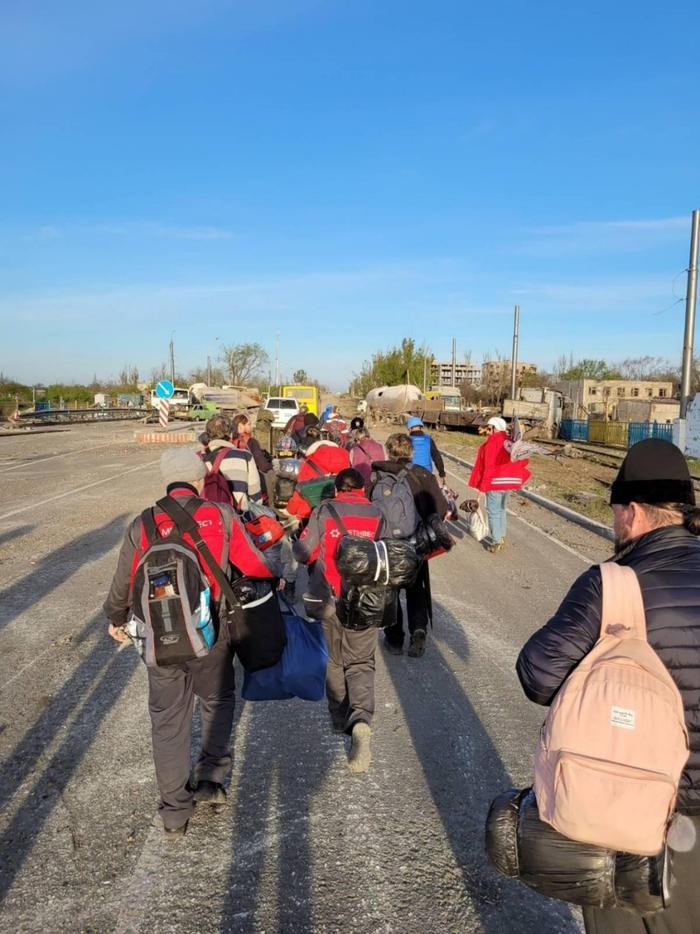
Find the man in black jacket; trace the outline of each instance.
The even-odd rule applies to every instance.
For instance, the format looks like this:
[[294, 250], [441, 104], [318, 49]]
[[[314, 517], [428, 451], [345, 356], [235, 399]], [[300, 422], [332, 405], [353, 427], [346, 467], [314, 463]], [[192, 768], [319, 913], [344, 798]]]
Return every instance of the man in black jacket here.
[[[432, 472], [412, 462], [413, 448], [410, 437], [401, 432], [389, 436], [386, 442], [388, 461], [374, 462], [368, 490], [369, 499], [374, 501], [373, 492], [377, 482], [382, 474], [398, 475], [405, 471], [419, 518], [424, 521], [435, 515], [443, 519], [449, 510], [449, 506]], [[414, 658], [424, 656], [427, 630], [431, 615], [428, 562], [424, 561], [415, 583], [405, 589], [408, 624], [410, 639], [407, 655]], [[402, 654], [404, 638], [403, 615], [400, 600], [397, 600], [397, 616], [394, 624], [385, 628], [385, 645], [390, 654]]]
[[[690, 852], [674, 854], [673, 871], [677, 881], [669, 908], [646, 919], [623, 910], [584, 909], [584, 921], [588, 934], [690, 934], [700, 931], [700, 730], [700, 522], [700, 510], [695, 509], [695, 493], [686, 460], [678, 448], [660, 439], [648, 439], [631, 447], [611, 488], [616, 550], [614, 561], [634, 569], [639, 579], [645, 608], [648, 640], [677, 684], [683, 699], [691, 753], [681, 777], [677, 806], [678, 811], [691, 817], [696, 833], [696, 845]], [[529, 639], [518, 657], [517, 672], [527, 697], [538, 704], [549, 705], [571, 671], [591, 651], [599, 636], [602, 611], [601, 574], [595, 565], [577, 579], [552, 619]]]

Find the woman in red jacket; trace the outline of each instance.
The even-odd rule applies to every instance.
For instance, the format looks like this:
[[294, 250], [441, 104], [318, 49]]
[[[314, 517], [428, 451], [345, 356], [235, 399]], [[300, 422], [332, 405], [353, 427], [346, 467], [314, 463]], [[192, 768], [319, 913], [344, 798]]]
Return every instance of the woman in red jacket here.
[[489, 536], [484, 542], [484, 547], [491, 552], [496, 552], [502, 547], [506, 533], [506, 504], [508, 491], [521, 488], [530, 476], [526, 460], [511, 461], [510, 447], [506, 421], [499, 417], [493, 417], [488, 420], [486, 428], [487, 438], [478, 451], [476, 461], [468, 482], [470, 486], [486, 494], [486, 506], [489, 524]]
[[[320, 432], [317, 428], [313, 427], [306, 430], [307, 439], [312, 442], [306, 451], [305, 457], [298, 474], [297, 483], [307, 480], [315, 479], [320, 476], [336, 475], [342, 470], [350, 466], [350, 458], [347, 450], [330, 441], [320, 440]], [[287, 505], [287, 512], [303, 521], [309, 518], [313, 509], [296, 489]]]

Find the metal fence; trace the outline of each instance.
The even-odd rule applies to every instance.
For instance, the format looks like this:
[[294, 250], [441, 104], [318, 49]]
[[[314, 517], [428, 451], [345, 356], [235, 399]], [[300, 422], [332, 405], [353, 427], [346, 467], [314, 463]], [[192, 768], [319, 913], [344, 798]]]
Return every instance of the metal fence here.
[[651, 422], [620, 422], [612, 421], [563, 419], [560, 426], [559, 437], [565, 440], [574, 441], [587, 441], [593, 443], [615, 445], [623, 447], [629, 447], [641, 440], [648, 438], [659, 438], [673, 442], [673, 424]]

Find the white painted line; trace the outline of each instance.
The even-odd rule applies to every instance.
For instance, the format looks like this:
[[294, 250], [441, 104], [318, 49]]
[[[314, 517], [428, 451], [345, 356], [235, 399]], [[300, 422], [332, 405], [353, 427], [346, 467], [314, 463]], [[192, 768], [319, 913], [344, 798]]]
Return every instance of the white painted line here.
[[81, 492], [112, 481], [137, 471], [143, 470], [151, 466], [158, 464], [160, 460], [155, 460], [150, 462], [130, 468], [120, 473], [53, 496], [41, 501], [30, 504], [11, 511], [0, 516], [0, 521], [58, 500]]
[[[572, 548], [551, 534], [541, 529], [508, 508], [507, 513], [550, 541], [558, 545], [565, 550], [578, 558], [588, 565], [593, 564], [592, 560], [586, 557], [581, 553]], [[466, 486], [466, 480], [453, 472], [447, 469], [446, 473]]]
[[47, 457], [34, 460], [25, 461], [8, 468], [4, 468], [0, 473], [4, 473], [23, 468], [28, 468], [32, 467], [36, 464], [42, 463], [60, 457], [67, 457], [76, 454], [85, 453], [116, 444], [122, 442], [114, 441], [87, 448], [51, 455]]

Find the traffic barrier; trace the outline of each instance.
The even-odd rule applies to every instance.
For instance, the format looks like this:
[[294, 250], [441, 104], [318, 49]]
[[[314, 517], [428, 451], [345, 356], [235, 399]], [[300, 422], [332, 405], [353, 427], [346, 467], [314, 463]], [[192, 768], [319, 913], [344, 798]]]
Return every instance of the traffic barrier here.
[[167, 431], [163, 432], [157, 431], [138, 431], [134, 433], [134, 440], [138, 443], [158, 443], [167, 444], [186, 443], [193, 444], [196, 440], [192, 431], [179, 431], [181, 432]]

